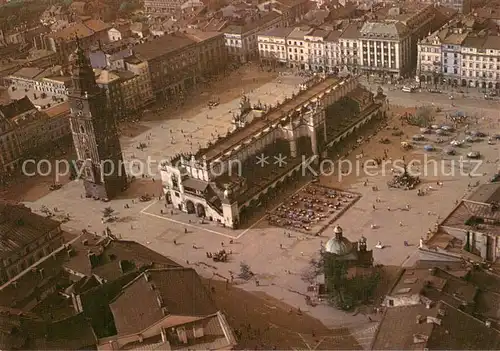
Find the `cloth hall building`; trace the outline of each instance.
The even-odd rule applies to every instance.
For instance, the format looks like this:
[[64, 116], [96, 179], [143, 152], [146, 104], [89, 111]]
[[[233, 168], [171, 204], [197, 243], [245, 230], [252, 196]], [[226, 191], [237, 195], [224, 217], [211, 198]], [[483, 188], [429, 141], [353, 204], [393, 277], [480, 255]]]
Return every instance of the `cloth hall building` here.
[[[243, 97], [240, 106], [240, 113], [233, 118], [234, 130], [210, 145], [193, 154], [176, 155], [160, 166], [163, 187], [167, 202], [171, 203], [179, 210], [218, 222], [227, 227], [236, 228], [249, 217], [254, 210], [261, 206], [283, 186], [301, 175], [309, 165], [316, 163], [327, 154], [327, 149], [341, 141], [370, 120], [383, 114], [385, 106], [385, 98], [374, 95], [360, 86], [355, 78], [340, 80], [330, 76], [322, 77], [318, 76], [302, 86], [299, 93], [275, 106], [251, 106], [248, 98]], [[348, 109], [355, 106], [352, 112]]]

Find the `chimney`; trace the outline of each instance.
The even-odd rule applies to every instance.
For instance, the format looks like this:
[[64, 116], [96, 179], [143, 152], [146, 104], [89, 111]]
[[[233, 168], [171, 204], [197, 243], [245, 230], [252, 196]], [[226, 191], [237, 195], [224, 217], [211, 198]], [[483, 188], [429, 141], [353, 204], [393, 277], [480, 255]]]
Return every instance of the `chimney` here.
[[432, 301], [427, 301], [425, 302], [426, 308], [426, 309], [430, 309], [432, 307], [433, 303]]
[[95, 268], [98, 264], [98, 256], [96, 254], [89, 250], [88, 254], [88, 258], [90, 262], [91, 268]]
[[44, 268], [40, 268], [39, 271], [40, 277], [43, 281], [44, 277]]
[[73, 248], [69, 248], [68, 250], [67, 248], [67, 254], [69, 258], [73, 257], [74, 256], [74, 252]]
[[485, 322], [485, 326], [489, 328], [490, 328], [492, 323], [491, 320], [486, 320]]
[[161, 328], [161, 333], [162, 341], [163, 343], [167, 343], [168, 341], [167, 337], [167, 333], [165, 329], [166, 328]]
[[82, 239], [82, 243], [84, 246], [88, 246], [88, 239], [84, 239], [83, 241]]
[[430, 316], [427, 316], [427, 322], [428, 324], [432, 324], [441, 325], [442, 321], [441, 319]]
[[163, 316], [167, 316], [169, 314], [167, 308], [166, 307], [162, 307], [162, 312]]
[[160, 308], [164, 307], [163, 304], [163, 300], [161, 296], [157, 296], [157, 302]]
[[149, 282], [151, 278], [150, 279], [150, 275], [146, 272], [144, 272], [144, 277], [147, 282]]
[[[126, 262], [128, 261], [124, 260], [120, 260], [119, 263], [120, 272], [123, 274], [126, 273]], [[116, 259], [116, 256], [115, 257]]]
[[429, 337], [427, 335], [419, 334], [414, 334], [413, 337], [413, 343], [416, 344], [421, 343], [425, 343], [428, 339]]
[[416, 324], [420, 324], [422, 321], [422, 314], [421, 316], [420, 314], [416, 316]]

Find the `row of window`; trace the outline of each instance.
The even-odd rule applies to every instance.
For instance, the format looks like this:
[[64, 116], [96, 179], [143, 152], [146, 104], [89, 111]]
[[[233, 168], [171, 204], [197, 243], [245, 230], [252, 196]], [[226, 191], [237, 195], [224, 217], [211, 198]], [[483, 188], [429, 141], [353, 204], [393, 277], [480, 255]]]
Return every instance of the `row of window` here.
[[[500, 58], [496, 57], [494, 58], [490, 57], [486, 57], [482, 55], [475, 55], [463, 54], [462, 52], [463, 59], [483, 61], [481, 60], [490, 61], [500, 61]], [[439, 53], [441, 52], [440, 48], [432, 47], [420, 47], [420, 51], [423, 52], [435, 53]], [[496, 52], [493, 50], [483, 50], [488, 54], [492, 55]], [[465, 52], [469, 51], [473, 51], [475, 49], [471, 49], [465, 48], [462, 50]], [[458, 57], [458, 53], [453, 53], [454, 57]], [[450, 54], [452, 53], [447, 53]]]

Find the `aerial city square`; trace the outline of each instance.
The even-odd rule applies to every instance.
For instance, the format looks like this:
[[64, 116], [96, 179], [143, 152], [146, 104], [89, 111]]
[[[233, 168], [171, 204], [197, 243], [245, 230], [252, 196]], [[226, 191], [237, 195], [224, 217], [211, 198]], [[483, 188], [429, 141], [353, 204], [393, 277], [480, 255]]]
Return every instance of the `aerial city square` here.
[[306, 350], [493, 350], [500, 349], [500, 215], [500, 67], [500, 1], [360, 1], [312, 0], [214, 1], [130, 0], [118, 1], [0, 0], [0, 348], [4, 350], [213, 350], [217, 349]]

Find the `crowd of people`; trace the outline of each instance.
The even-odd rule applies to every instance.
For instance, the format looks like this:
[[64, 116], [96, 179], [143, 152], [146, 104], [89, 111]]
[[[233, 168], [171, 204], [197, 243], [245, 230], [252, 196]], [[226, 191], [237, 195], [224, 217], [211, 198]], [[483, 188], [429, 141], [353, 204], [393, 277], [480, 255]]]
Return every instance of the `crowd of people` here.
[[342, 213], [344, 209], [350, 206], [357, 198], [355, 194], [324, 187], [316, 184], [310, 184], [294, 195], [288, 200], [268, 215], [268, 220], [270, 224], [292, 229], [301, 232], [318, 234], [321, 230]]

